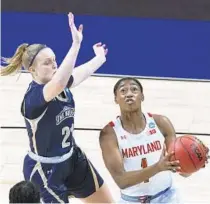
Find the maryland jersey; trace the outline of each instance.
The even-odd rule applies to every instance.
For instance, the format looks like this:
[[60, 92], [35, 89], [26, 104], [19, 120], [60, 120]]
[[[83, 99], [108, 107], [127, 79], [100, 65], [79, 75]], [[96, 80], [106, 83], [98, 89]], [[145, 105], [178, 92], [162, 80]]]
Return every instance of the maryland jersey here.
[[[141, 133], [137, 134], [132, 134], [123, 129], [119, 116], [115, 121], [111, 123], [116, 134], [117, 139], [120, 151], [123, 159], [124, 167], [125, 171], [133, 171], [140, 170], [147, 167], [152, 165], [158, 162], [162, 154], [164, 145], [165, 139], [154, 120], [151, 114], [145, 114], [146, 123], [146, 127]], [[165, 171], [159, 173], [147, 180], [139, 184], [120, 190], [123, 194], [131, 196], [136, 196], [153, 195], [171, 186], [172, 184], [172, 176], [170, 171]]]

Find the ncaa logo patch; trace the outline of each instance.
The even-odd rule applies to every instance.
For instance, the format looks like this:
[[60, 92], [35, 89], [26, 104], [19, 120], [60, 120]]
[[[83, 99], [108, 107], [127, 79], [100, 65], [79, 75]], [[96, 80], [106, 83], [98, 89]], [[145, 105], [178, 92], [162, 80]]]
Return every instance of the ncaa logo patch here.
[[154, 122], [150, 122], [149, 124], [149, 128], [151, 128], [151, 129], [155, 127], [155, 123]]

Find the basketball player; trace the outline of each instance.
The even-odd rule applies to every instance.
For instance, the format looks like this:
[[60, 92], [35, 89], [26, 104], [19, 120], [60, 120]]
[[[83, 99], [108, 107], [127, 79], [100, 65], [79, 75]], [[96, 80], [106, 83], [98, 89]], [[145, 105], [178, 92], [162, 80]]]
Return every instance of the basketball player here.
[[38, 188], [32, 182], [28, 181], [21, 181], [16, 184], [10, 189], [9, 196], [9, 203], [39, 203], [41, 202], [40, 197], [40, 193]]
[[40, 187], [41, 196], [43, 203], [68, 203], [68, 196], [79, 198], [86, 203], [109, 203], [113, 201], [109, 191], [102, 178], [80, 148], [76, 144], [73, 136], [74, 124], [75, 103], [70, 89], [78, 85], [87, 78], [103, 64], [106, 60], [107, 49], [101, 43], [94, 45], [93, 49], [96, 55], [93, 59], [77, 68], [73, 70], [83, 37], [81, 25], [78, 30], [74, 23], [74, 16], [70, 13], [68, 17], [73, 40], [72, 46], [58, 69], [53, 51], [47, 46], [40, 44], [22, 44], [11, 59], [7, 59], [8, 65], [2, 71], [1, 75], [7, 75], [23, 67], [31, 73], [33, 80], [30, 84], [22, 102], [21, 111], [25, 121], [30, 142], [30, 151], [25, 157], [23, 170], [25, 179], [33, 182]]
[[[180, 170], [179, 161], [169, 161], [170, 157], [175, 153], [164, 154], [164, 149], [166, 145], [166, 150], [171, 142], [177, 137], [173, 126], [167, 117], [160, 115], [153, 115], [149, 113], [143, 113], [141, 104], [144, 100], [143, 87], [137, 79], [127, 77], [119, 80], [114, 87], [114, 91], [115, 101], [119, 106], [121, 114], [117, 119], [104, 127], [100, 134], [100, 144], [105, 165], [112, 176], [114, 180], [121, 190], [121, 202], [158, 203], [180, 203], [179, 197], [176, 190], [173, 185], [171, 171], [175, 172]], [[185, 174], [181, 174], [186, 177], [190, 175]]]

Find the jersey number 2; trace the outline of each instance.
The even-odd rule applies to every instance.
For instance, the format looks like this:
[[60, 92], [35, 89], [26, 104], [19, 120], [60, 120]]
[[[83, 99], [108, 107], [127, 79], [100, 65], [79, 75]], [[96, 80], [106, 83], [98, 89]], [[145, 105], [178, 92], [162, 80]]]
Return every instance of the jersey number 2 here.
[[[142, 158], [141, 165], [142, 168], [146, 168], [148, 166], [147, 161], [147, 159], [146, 158]], [[149, 179], [148, 179], [143, 182], [145, 183], [149, 182]]]
[[62, 130], [62, 136], [64, 136], [62, 143], [62, 148], [66, 148], [66, 147], [70, 146], [70, 142], [67, 142], [67, 141], [70, 136], [72, 132], [73, 134], [73, 124], [71, 128], [67, 126], [63, 127]]

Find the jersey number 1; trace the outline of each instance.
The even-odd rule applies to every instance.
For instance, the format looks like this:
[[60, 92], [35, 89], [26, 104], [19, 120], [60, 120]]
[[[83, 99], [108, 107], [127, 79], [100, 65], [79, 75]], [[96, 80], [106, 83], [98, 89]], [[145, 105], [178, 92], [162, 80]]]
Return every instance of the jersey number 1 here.
[[[147, 161], [147, 159], [146, 158], [142, 158], [141, 165], [142, 168], [146, 168], [148, 166]], [[148, 179], [143, 182], [145, 183], [149, 182], [149, 179]]]
[[64, 137], [62, 143], [62, 148], [66, 148], [66, 147], [70, 146], [70, 142], [67, 142], [67, 141], [70, 136], [72, 132], [73, 134], [73, 124], [71, 128], [67, 126], [63, 127], [62, 130], [62, 134]]

